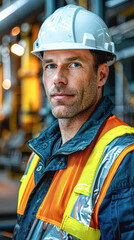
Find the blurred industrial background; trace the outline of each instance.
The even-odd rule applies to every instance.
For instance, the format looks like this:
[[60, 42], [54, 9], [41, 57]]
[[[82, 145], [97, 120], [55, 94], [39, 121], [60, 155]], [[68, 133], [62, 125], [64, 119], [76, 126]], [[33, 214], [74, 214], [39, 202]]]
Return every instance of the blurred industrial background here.
[[40, 61], [30, 53], [37, 35], [40, 26], [44, 19], [52, 13], [57, 8], [71, 3], [82, 6], [100, 15], [105, 21], [110, 29], [113, 40], [116, 46], [117, 62], [110, 69], [109, 77], [103, 93], [110, 96], [115, 105], [114, 113], [119, 117], [134, 127], [134, 0], [0, 0], [0, 239], [11, 239], [13, 230], [16, 220], [17, 197], [19, 185], [19, 181], [24, 171], [30, 152], [25, 143], [30, 139], [38, 135], [42, 129], [45, 129], [53, 120], [45, 94], [42, 82], [42, 69]]

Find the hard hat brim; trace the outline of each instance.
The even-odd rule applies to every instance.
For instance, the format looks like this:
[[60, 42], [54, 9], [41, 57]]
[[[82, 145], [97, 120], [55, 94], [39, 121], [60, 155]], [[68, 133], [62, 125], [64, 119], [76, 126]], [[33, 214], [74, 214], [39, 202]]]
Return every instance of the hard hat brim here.
[[60, 42], [62, 43], [48, 44], [46, 44], [44, 49], [43, 45], [42, 47], [41, 45], [39, 49], [38, 47], [38, 51], [37, 49], [30, 52], [42, 60], [43, 58], [41, 52], [50, 51], [62, 50], [77, 49], [81, 50], [82, 49], [95, 50], [103, 52], [105, 52], [112, 55], [113, 57], [113, 59], [112, 60], [107, 62], [108, 66], [112, 65], [116, 60], [116, 54], [113, 54], [113, 52], [102, 49], [104, 48], [97, 47], [99, 48], [95, 47], [96, 48], [92, 47], [83, 45], [80, 43], [64, 43]]

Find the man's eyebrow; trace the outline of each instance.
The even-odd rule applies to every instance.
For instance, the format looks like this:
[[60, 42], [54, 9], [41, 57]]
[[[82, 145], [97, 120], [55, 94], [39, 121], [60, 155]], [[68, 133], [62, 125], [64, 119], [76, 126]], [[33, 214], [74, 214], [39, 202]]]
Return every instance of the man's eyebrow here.
[[43, 61], [42, 59], [43, 63], [51, 63], [55, 60], [51, 59], [43, 59]]
[[73, 56], [75, 57], [71, 57], [64, 59], [67, 61], [71, 61], [80, 60], [82, 59], [78, 56]]
[[[80, 60], [82, 59], [78, 56], [74, 56], [74, 57], [65, 58], [65, 61], [71, 61]], [[42, 59], [43, 63], [50, 63], [54, 62], [54, 59], [43, 59], [43, 61]]]

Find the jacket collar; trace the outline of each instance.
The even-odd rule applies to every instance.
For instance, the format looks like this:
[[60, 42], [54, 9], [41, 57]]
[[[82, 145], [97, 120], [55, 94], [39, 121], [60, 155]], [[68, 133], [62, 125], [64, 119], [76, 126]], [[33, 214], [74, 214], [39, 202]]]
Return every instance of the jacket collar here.
[[[56, 153], [56, 155], [59, 154], [67, 155], [76, 151], [84, 149], [86, 147], [92, 142], [96, 135], [99, 129], [102, 124], [111, 114], [113, 107], [113, 105], [111, 101], [108, 97], [105, 97], [101, 99], [101, 100], [98, 104], [95, 110], [90, 117], [81, 127], [75, 136], [63, 145]], [[36, 138], [29, 141], [28, 141], [27, 145], [31, 148], [31, 150], [38, 154], [40, 158], [44, 160], [48, 159], [51, 155], [51, 150], [55, 141], [61, 136], [59, 127], [58, 123], [58, 119], [46, 129]]]

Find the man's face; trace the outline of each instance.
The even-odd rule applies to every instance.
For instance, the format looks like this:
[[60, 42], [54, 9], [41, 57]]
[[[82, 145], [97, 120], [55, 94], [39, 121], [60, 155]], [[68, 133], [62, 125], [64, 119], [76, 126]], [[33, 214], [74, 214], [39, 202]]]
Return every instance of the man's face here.
[[90, 111], [96, 104], [98, 100], [98, 84], [97, 75], [94, 69], [94, 60], [92, 54], [87, 50], [57, 50], [53, 51], [45, 51], [43, 58], [43, 76], [44, 84], [46, 92], [50, 105], [52, 112], [55, 117], [60, 119], [63, 118], [72, 118], [78, 115], [82, 114], [86, 111]]

